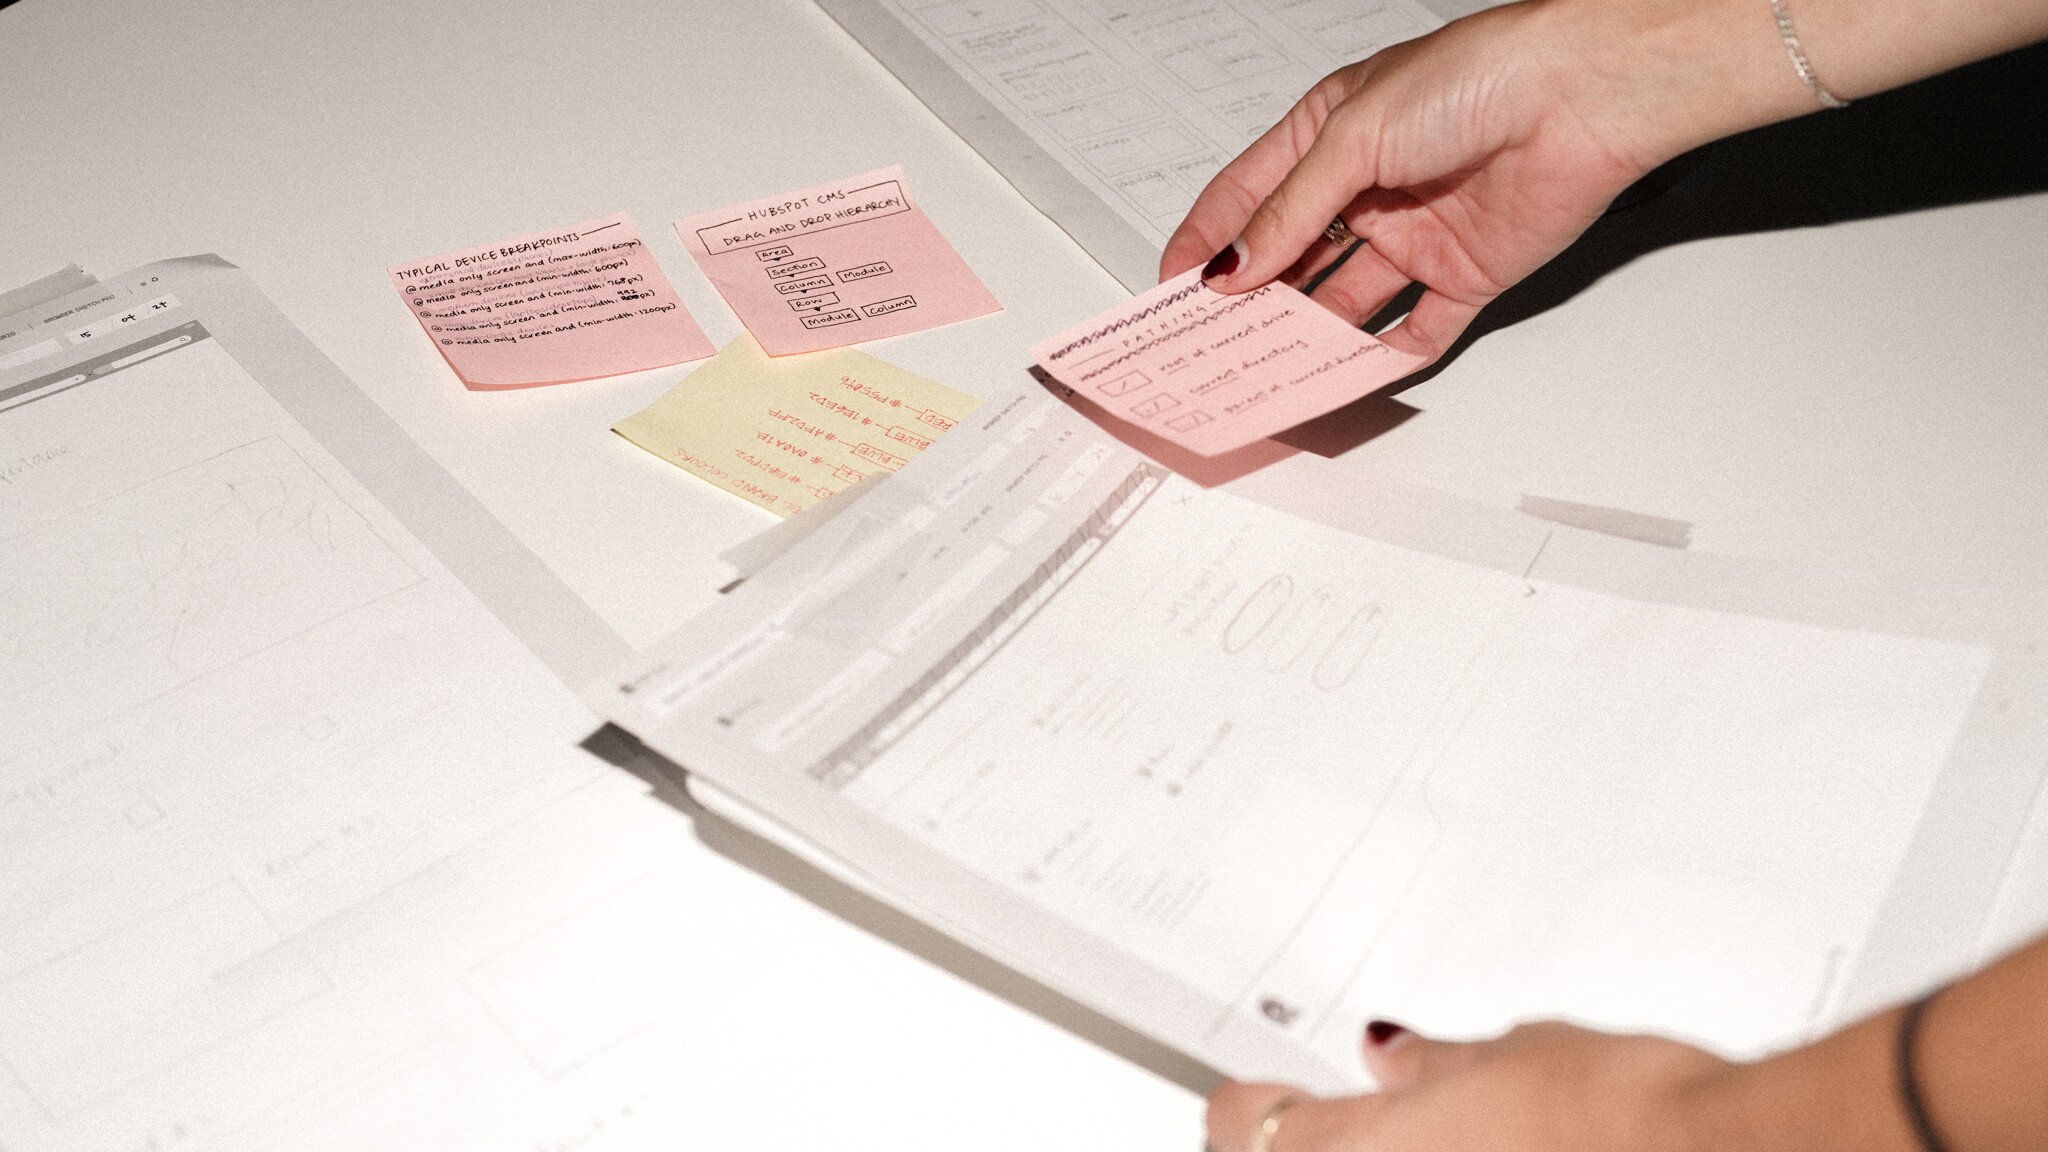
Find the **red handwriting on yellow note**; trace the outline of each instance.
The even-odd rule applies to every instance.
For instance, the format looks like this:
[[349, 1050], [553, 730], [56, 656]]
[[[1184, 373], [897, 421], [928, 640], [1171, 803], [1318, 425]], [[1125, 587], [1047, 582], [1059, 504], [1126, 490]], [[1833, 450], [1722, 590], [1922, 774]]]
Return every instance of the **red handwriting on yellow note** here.
[[743, 334], [648, 408], [617, 423], [613, 430], [648, 451], [778, 515], [789, 516], [872, 475], [897, 471], [973, 410], [978, 400], [849, 348], [780, 358], [769, 358], [751, 337]]

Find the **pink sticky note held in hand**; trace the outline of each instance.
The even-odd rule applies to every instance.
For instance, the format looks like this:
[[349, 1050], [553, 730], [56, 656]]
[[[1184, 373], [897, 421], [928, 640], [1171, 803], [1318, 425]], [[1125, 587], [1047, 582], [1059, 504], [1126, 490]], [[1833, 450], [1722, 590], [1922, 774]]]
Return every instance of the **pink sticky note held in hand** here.
[[1291, 287], [1275, 282], [1239, 295], [1224, 295], [1205, 286], [1197, 268], [1029, 349], [1045, 372], [1121, 419], [1198, 454], [1212, 456], [1235, 450], [1338, 408], [1423, 366], [1424, 358], [1397, 351], [1342, 320]]
[[774, 356], [821, 350], [928, 329], [999, 311], [1000, 305], [911, 198], [900, 166], [681, 219], [675, 225], [685, 246], [766, 352]]
[[475, 390], [515, 389], [628, 373], [705, 358], [715, 351], [639, 237], [627, 213], [618, 213], [562, 230], [536, 233], [389, 268], [389, 275], [424, 329], [465, 386]]

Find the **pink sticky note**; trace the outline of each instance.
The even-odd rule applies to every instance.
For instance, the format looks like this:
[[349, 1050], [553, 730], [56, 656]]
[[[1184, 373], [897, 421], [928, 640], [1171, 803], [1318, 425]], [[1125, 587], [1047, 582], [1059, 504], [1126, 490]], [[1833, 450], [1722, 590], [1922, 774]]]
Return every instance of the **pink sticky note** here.
[[1342, 320], [1289, 286], [1273, 283], [1239, 295], [1223, 295], [1203, 285], [1197, 268], [1030, 348], [1030, 353], [1045, 371], [1121, 419], [1201, 455], [1212, 456], [1235, 450], [1328, 412], [1422, 367], [1424, 358], [1397, 351]]
[[919, 331], [998, 311], [997, 301], [911, 198], [900, 165], [847, 179], [677, 220], [677, 232], [698, 263], [763, 348], [773, 356], [814, 351]]
[[641, 240], [627, 213], [617, 213], [559, 231], [535, 233], [389, 268], [390, 278], [464, 386], [477, 390], [513, 389], [621, 374], [705, 358], [715, 351]]

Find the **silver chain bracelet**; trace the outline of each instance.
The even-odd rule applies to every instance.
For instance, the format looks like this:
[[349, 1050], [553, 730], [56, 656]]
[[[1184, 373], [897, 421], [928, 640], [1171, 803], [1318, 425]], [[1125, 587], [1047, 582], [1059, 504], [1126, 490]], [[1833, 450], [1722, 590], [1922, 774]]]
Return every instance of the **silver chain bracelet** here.
[[1820, 82], [1799, 40], [1784, 0], [1769, 0], [1782, 41], [1798, 76], [1824, 108], [1839, 109], [1848, 107], [1849, 102], [1838, 97]]

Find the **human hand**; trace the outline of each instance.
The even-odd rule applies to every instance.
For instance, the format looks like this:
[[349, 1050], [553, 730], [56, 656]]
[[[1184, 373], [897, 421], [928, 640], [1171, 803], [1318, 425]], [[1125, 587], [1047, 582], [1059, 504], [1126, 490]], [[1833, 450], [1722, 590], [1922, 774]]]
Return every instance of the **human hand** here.
[[1695, 110], [1668, 116], [1693, 77], [1674, 83], [1640, 64], [1636, 54], [1677, 38], [1630, 9], [1657, 7], [1536, 0], [1479, 13], [1331, 74], [1207, 186], [1164, 250], [1162, 280], [1209, 260], [1208, 281], [1222, 292], [1244, 291], [1279, 278], [1300, 288], [1343, 251], [1321, 235], [1338, 215], [1367, 244], [1317, 288], [1313, 298], [1350, 323], [1361, 323], [1415, 280], [1427, 288], [1406, 320], [1381, 338], [1400, 350], [1435, 359], [1445, 352], [1483, 305], [1554, 256], [1597, 219], [1617, 194], [1653, 167], [1691, 145], [1712, 120]]
[[[1375, 1093], [1336, 1099], [1302, 1098], [1285, 1110], [1268, 1148], [1272, 1152], [1645, 1152], [1690, 1151], [1699, 1142], [1691, 1120], [1692, 1102], [1734, 1065], [1688, 1044], [1651, 1037], [1612, 1035], [1554, 1022], [1522, 1026], [1493, 1041], [1454, 1044], [1428, 1040], [1389, 1024], [1375, 1023], [1364, 1046], [1367, 1065], [1382, 1087]], [[1217, 1152], [1253, 1152], [1254, 1132], [1276, 1103], [1300, 1094], [1283, 1085], [1228, 1082], [1210, 1097], [1207, 1117], [1209, 1146]]]

